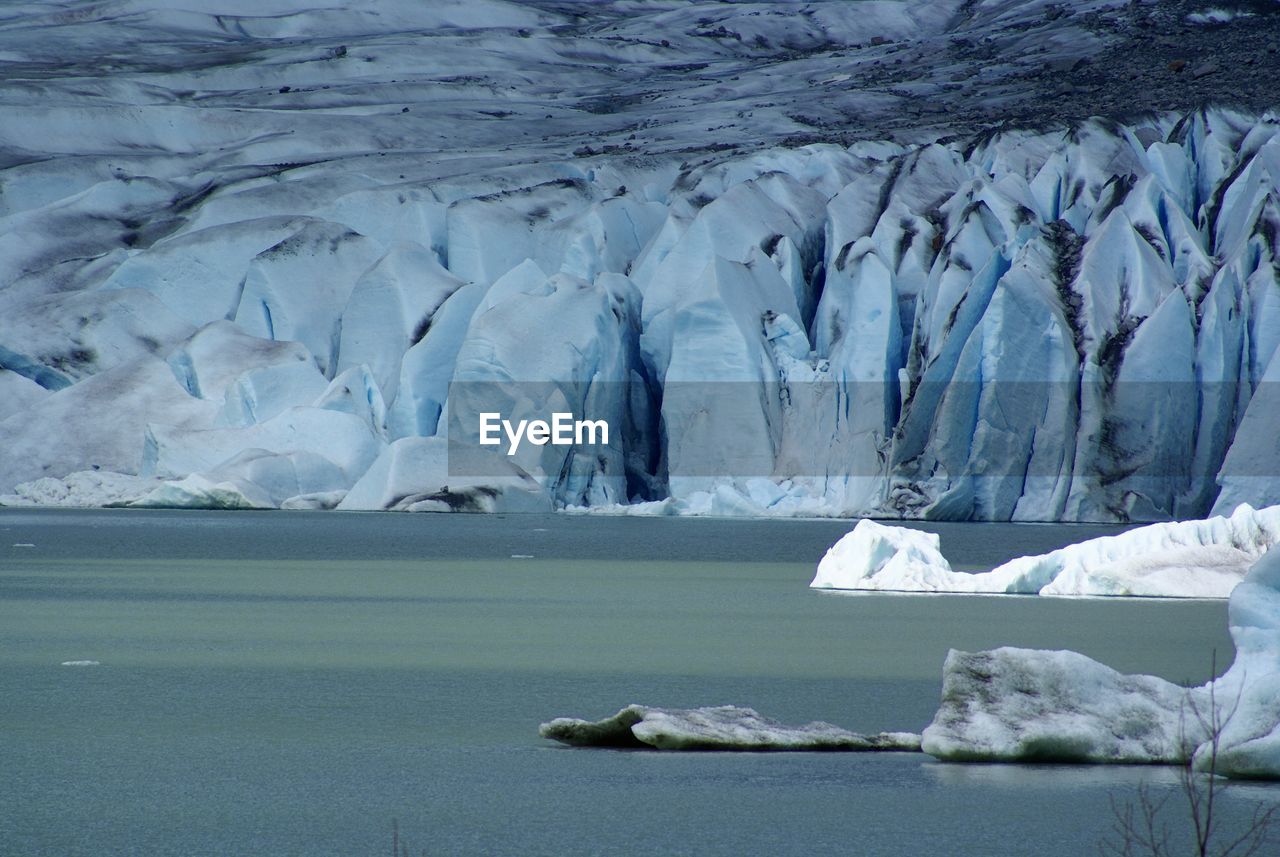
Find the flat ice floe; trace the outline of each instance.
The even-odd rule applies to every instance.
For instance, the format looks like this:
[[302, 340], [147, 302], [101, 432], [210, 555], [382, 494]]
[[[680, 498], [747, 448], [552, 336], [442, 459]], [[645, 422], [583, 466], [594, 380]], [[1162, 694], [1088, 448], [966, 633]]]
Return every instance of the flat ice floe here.
[[[1280, 779], [1280, 558], [1280, 552], [1272, 551], [1259, 560], [1229, 598], [1229, 623], [1237, 654], [1229, 671], [1208, 685], [1186, 689], [1155, 677], [1123, 675], [1078, 653], [1005, 648], [983, 653], [950, 652], [945, 665], [942, 704], [932, 723], [922, 732], [923, 751], [949, 761], [1047, 761], [1149, 763], [1185, 763], [1229, 777]], [[1220, 734], [1215, 758], [1210, 738], [1215, 724]]]
[[1242, 503], [1230, 517], [1155, 524], [1069, 546], [1043, 555], [1016, 558], [982, 574], [955, 571], [940, 551], [940, 539], [935, 534], [863, 520], [833, 546], [822, 559], [810, 587], [828, 589], [1023, 594], [1070, 596], [1140, 596], [1202, 598], [1227, 598], [1252, 565], [1272, 545], [1280, 540], [1280, 505], [1258, 510]]
[[622, 709], [615, 715], [598, 721], [558, 718], [541, 725], [539, 735], [571, 746], [613, 748], [644, 748], [668, 750], [749, 751], [919, 751], [921, 736], [911, 733], [883, 733], [863, 736], [820, 721], [798, 726], [787, 726], [762, 716], [752, 709], [733, 706], [722, 706], [691, 709], [665, 709], [632, 704]]

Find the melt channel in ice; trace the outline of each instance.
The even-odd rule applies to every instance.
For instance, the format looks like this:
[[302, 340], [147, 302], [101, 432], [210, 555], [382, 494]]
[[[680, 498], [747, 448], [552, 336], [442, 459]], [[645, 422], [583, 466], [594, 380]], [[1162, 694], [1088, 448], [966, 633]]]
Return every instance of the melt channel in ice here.
[[1280, 505], [1258, 510], [1242, 503], [1230, 517], [1155, 524], [1069, 546], [1043, 555], [1016, 558], [984, 573], [955, 572], [940, 551], [937, 534], [863, 520], [833, 546], [821, 560], [811, 587], [825, 589], [1022, 594], [1069, 596], [1122, 596], [1226, 598], [1241, 581], [1252, 564], [1280, 539]]

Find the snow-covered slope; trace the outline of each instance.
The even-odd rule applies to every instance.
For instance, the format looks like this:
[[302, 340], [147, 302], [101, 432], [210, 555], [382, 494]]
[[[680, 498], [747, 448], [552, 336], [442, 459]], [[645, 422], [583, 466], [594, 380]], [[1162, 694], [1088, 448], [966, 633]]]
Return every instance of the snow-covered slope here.
[[[1164, 5], [904, 2], [768, 4], [385, 3], [375, 12], [297, 0], [188, 4], [117, 0], [6, 7], [0, 21], [0, 483], [2, 501], [376, 508], [640, 508], [657, 513], [811, 514], [1030, 520], [1156, 520], [1279, 502], [1280, 338], [1280, 124], [1273, 115], [1217, 109], [1048, 130], [971, 133], [987, 120], [1046, 102], [1047, 80], [1081, 74], [1080, 55], [1114, 71], [1126, 40], [1163, 14]], [[609, 444], [575, 448], [527, 446], [514, 457], [461, 455], [481, 411], [533, 420], [560, 409], [611, 424]], [[1185, 78], [1195, 93], [1214, 82], [1209, 74]]]
[[[1231, 668], [1209, 686], [1187, 689], [1150, 676], [1125, 676], [1079, 654], [1006, 648], [980, 653], [950, 652], [945, 665], [941, 708], [921, 738], [924, 751], [950, 761], [1184, 762], [1191, 757], [1200, 769], [1212, 765], [1218, 774], [1230, 777], [1280, 779], [1280, 672], [1280, 552], [1273, 550], [1264, 555], [1230, 596], [1228, 622], [1237, 653]], [[1215, 727], [1220, 731], [1215, 760], [1210, 739]]]
[[1230, 517], [1153, 524], [1116, 535], [1089, 540], [1042, 555], [1016, 558], [984, 573], [955, 572], [939, 549], [939, 538], [935, 534], [862, 520], [833, 546], [822, 559], [810, 587], [821, 589], [1023, 594], [1070, 596], [1123, 596], [1227, 598], [1258, 558], [1280, 541], [1280, 505], [1257, 511], [1242, 503]]

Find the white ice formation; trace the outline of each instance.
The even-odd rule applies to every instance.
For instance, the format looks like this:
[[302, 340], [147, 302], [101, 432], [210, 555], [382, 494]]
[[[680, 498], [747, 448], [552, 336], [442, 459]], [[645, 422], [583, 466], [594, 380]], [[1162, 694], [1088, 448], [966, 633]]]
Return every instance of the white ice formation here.
[[[719, 4], [714, 14], [643, 3], [589, 32], [562, 10], [505, 2], [384, 3], [376, 14], [345, 5], [221, 0], [211, 12], [147, 0], [79, 6], [22, 7], [0, 13], [0, 190], [0, 502], [385, 509], [629, 508], [646, 513], [875, 516], [988, 520], [1160, 520], [1280, 502], [1280, 280], [1280, 125], [1274, 116], [1207, 110], [1119, 125], [1094, 120], [1065, 131], [1007, 131], [974, 137], [796, 145], [792, 134], [923, 108], [917, 100], [949, 97], [950, 78], [925, 63], [906, 94], [844, 87], [850, 75], [999, 31], [1010, 62], [983, 68], [982, 80], [1015, 81], [1021, 66], [1097, 52], [1098, 40], [1073, 13], [1106, 13], [1125, 4], [1089, 0], [1056, 17], [1040, 2], [814, 2], [794, 16], [756, 4]], [[599, 448], [536, 447], [459, 467], [449, 454], [475, 430], [464, 419], [487, 406], [530, 420], [557, 408], [608, 420], [615, 433]]]
[[923, 748], [931, 755], [947, 761], [1087, 762], [1095, 763], [1178, 763], [1205, 740], [1207, 733], [1195, 717], [1191, 704], [1201, 696], [1157, 677], [1123, 675], [1083, 655], [1069, 651], [1043, 651], [1007, 647], [975, 654], [952, 650], [945, 660], [941, 707], [923, 734]]
[[[924, 751], [947, 761], [1036, 761], [1181, 763], [1192, 757], [1196, 766], [1228, 777], [1280, 779], [1280, 576], [1280, 550], [1263, 555], [1230, 597], [1228, 619], [1237, 657], [1228, 671], [1208, 686], [1187, 689], [1150, 676], [1126, 676], [1076, 653], [1004, 648], [982, 653], [951, 652], [946, 660], [941, 708], [921, 737]], [[1215, 726], [1220, 733], [1215, 759], [1210, 738]]]
[[893, 732], [864, 737], [822, 722], [788, 728], [762, 717], [752, 710], [733, 706], [680, 710], [631, 705], [600, 721], [560, 718], [541, 725], [540, 735], [573, 746], [654, 748], [674, 750], [921, 750], [949, 762], [1054, 762], [1140, 764], [1181, 764], [1191, 761], [1197, 768], [1233, 778], [1280, 780], [1280, 551], [1269, 551], [1257, 561], [1231, 595], [1228, 608], [1230, 630], [1237, 656], [1226, 673], [1203, 687], [1186, 688], [1153, 676], [1125, 675], [1076, 652], [1003, 648], [974, 654], [952, 650], [945, 661], [941, 704], [932, 722], [920, 735]]
[[787, 726], [766, 718], [749, 708], [722, 706], [687, 709], [666, 709], [630, 704], [611, 717], [596, 722], [562, 717], [542, 724], [539, 731], [542, 737], [579, 747], [644, 748], [667, 750], [769, 751], [919, 751], [921, 736], [911, 733], [881, 733], [874, 735], [860, 735], [823, 722], [815, 722], [799, 726]]
[[863, 519], [833, 546], [820, 561], [811, 587], [824, 589], [1025, 594], [1068, 596], [1141, 596], [1199, 598], [1227, 598], [1257, 559], [1280, 540], [1280, 506], [1256, 510], [1243, 503], [1228, 517], [1153, 524], [1072, 545], [1039, 556], [1018, 557], [986, 572], [971, 573], [953, 570], [939, 548], [938, 535]]
[[[1216, 683], [1214, 698], [1222, 713], [1218, 719], [1223, 725], [1215, 768], [1220, 773], [1231, 777], [1280, 779], [1280, 675], [1280, 552], [1274, 549], [1261, 559], [1232, 594], [1229, 604], [1229, 623], [1236, 654], [1233, 664]], [[1202, 768], [1208, 764], [1207, 747], [1197, 749], [1196, 763]]]

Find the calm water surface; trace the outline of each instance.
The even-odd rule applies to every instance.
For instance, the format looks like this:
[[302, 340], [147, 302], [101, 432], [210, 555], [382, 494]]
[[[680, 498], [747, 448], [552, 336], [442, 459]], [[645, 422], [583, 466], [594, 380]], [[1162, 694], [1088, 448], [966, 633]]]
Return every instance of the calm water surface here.
[[[1160, 768], [941, 765], [919, 754], [686, 754], [573, 750], [540, 740], [536, 725], [556, 715], [601, 717], [630, 702], [679, 707], [737, 703], [785, 721], [828, 720], [855, 730], [921, 730], [935, 712], [945, 651], [1011, 645], [1077, 649], [1120, 669], [1200, 682], [1231, 654], [1223, 603], [827, 594], [806, 589], [817, 560], [849, 523], [301, 513], [0, 512], [0, 853], [19, 855], [178, 854], [384, 855], [391, 847], [393, 818], [412, 854], [629, 854], [1094, 855], [1110, 821], [1109, 800], [1131, 796], [1140, 782], [1171, 790], [1176, 777]], [[1112, 527], [934, 525], [954, 566], [974, 569], [1110, 531]], [[1274, 787], [1248, 784], [1228, 792], [1231, 813], [1280, 796]], [[60, 666], [74, 660], [99, 661], [95, 667]]]

